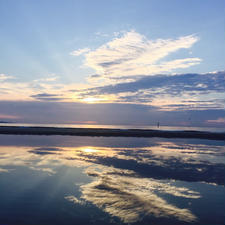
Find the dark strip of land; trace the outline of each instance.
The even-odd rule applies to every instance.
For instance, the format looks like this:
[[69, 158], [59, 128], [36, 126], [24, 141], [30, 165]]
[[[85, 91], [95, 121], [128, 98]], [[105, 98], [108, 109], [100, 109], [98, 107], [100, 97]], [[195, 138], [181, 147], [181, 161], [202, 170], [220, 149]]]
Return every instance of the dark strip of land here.
[[45, 127], [30, 127], [8, 126], [0, 126], [0, 134], [26, 135], [60, 135], [83, 136], [103, 136], [108, 137], [112, 136], [123, 137], [151, 137], [174, 138], [193, 138], [204, 139], [221, 140], [225, 140], [225, 133], [210, 132], [196, 131], [173, 131], [153, 130], [131, 129], [115, 129], [93, 128], [67, 128]]

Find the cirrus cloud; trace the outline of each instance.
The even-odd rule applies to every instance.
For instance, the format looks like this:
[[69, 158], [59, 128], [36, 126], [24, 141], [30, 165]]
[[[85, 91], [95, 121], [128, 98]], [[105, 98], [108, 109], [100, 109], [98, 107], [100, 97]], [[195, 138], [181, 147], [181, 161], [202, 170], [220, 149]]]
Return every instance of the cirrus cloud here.
[[148, 39], [145, 36], [134, 31], [124, 32], [121, 37], [117, 37], [96, 49], [91, 51], [89, 48], [80, 49], [71, 53], [71, 54], [76, 56], [84, 54], [85, 58], [85, 65], [90, 68], [94, 69], [100, 76], [96, 77], [92, 77], [91, 82], [98, 81], [102, 79], [108, 80], [117, 77], [123, 78], [125, 76], [152, 75], [157, 73], [168, 72], [181, 68], [186, 68], [200, 63], [201, 59], [199, 58], [184, 58], [172, 60], [162, 60], [168, 55], [181, 49], [189, 49], [193, 44], [197, 42], [199, 38], [193, 35], [185, 36], [174, 39], [162, 39], [152, 40]]
[[86, 53], [90, 51], [90, 49], [88, 48], [81, 48], [83, 49], [79, 49], [72, 52], [70, 54], [74, 56], [78, 56]]
[[0, 82], [6, 81], [6, 80], [10, 79], [14, 79], [14, 77], [9, 75], [4, 74], [0, 74]]

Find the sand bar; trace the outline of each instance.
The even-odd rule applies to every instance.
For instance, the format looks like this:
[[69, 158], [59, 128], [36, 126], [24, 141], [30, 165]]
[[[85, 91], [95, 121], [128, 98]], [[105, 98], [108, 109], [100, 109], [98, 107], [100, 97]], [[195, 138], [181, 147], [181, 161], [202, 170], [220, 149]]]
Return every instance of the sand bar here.
[[112, 136], [116, 137], [151, 137], [174, 138], [193, 138], [204, 139], [221, 140], [225, 140], [225, 132], [221, 133], [214, 132], [194, 131], [176, 131], [154, 130], [132, 129], [115, 129], [93, 128], [67, 128], [45, 127], [32, 127], [10, 126], [0, 126], [0, 134], [26, 135], [59, 135], [82, 136], [103, 136], [108, 137]]

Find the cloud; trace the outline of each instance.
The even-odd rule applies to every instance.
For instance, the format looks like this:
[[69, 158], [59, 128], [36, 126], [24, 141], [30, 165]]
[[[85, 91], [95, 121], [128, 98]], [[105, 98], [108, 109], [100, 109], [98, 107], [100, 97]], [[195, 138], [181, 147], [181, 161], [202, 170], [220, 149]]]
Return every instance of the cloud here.
[[14, 79], [14, 77], [9, 75], [4, 74], [0, 74], [0, 82], [3, 82], [9, 79]]
[[79, 49], [74, 51], [70, 53], [70, 55], [77, 56], [79, 56], [86, 53], [90, 51], [90, 49], [88, 48], [81, 48], [83, 49]]
[[[29, 82], [23, 81], [25, 82], [18, 81], [4, 80], [4, 87], [0, 87], [1, 96], [1, 100], [20, 100], [24, 101], [26, 100], [30, 100], [36, 96], [37, 97], [40, 92], [49, 92], [52, 94], [65, 93], [65, 91], [63, 91], [65, 87], [65, 85], [60, 84], [56, 81], [58, 77], [56, 76], [51, 76], [49, 77], [33, 80]], [[44, 98], [44, 96], [39, 96], [39, 98]]]
[[[218, 159], [223, 155], [221, 153], [222, 147], [214, 149], [221, 151], [215, 154], [212, 153], [212, 147], [209, 151], [208, 146], [202, 145], [198, 146], [198, 151], [194, 150], [193, 149], [195, 145], [177, 145], [168, 142], [165, 144], [160, 144], [157, 146], [149, 148], [135, 149], [127, 149], [123, 150], [119, 149], [108, 149], [106, 157], [105, 155], [106, 149], [90, 152], [87, 153], [84, 151], [77, 156], [81, 159], [93, 163], [107, 166], [111, 166], [118, 169], [123, 169], [135, 172], [136, 175], [142, 177], [147, 177], [157, 179], [170, 179], [186, 181], [201, 181], [223, 185], [224, 183], [224, 176], [225, 166], [221, 164], [223, 159]], [[211, 170], [216, 169], [216, 174]], [[213, 156], [213, 161], [209, 158]], [[203, 158], [205, 162], [202, 162]]]
[[[6, 75], [2, 76], [4, 80], [4, 89], [0, 87], [1, 96], [1, 100], [18, 100], [56, 102], [69, 102], [102, 103], [118, 103], [143, 104], [155, 107], [162, 110], [211, 109], [222, 109], [225, 103], [220, 100], [223, 98], [224, 89], [223, 85], [224, 81], [224, 74], [219, 76], [219, 72], [205, 74], [202, 76], [199, 74], [188, 74], [172, 75], [171, 73], [174, 69], [183, 68], [198, 64], [201, 60], [200, 58], [190, 58], [188, 54], [189, 49], [200, 39], [194, 35], [185, 36], [174, 39], [163, 39], [151, 40], [136, 31], [131, 31], [113, 35], [113, 39], [93, 50], [86, 48], [75, 50], [71, 54], [76, 56], [83, 55], [85, 56], [84, 64], [96, 72], [87, 78], [88, 84], [60, 84], [55, 73], [49, 77], [37, 79], [30, 82], [25, 82], [15, 83], [5, 80]], [[182, 49], [188, 49], [186, 57], [168, 59], [170, 55]], [[208, 99], [208, 102], [199, 102], [204, 99]], [[196, 101], [191, 103], [191, 100]]]
[[225, 124], [225, 118], [220, 117], [220, 118], [213, 120], [208, 120], [205, 122], [210, 123], [214, 123]]
[[81, 198], [94, 204], [106, 212], [113, 216], [115, 216], [125, 223], [133, 223], [142, 220], [143, 217], [148, 215], [153, 216], [156, 218], [168, 218], [170, 217], [175, 218], [181, 221], [192, 222], [196, 220], [196, 217], [187, 209], [182, 209], [170, 204], [164, 199], [160, 197], [154, 192], [156, 191], [176, 196], [191, 198], [199, 198], [198, 192], [193, 192], [186, 188], [181, 188], [158, 182], [157, 180], [151, 179], [136, 178], [130, 177], [130, 173], [123, 170], [118, 170], [112, 171], [115, 169], [109, 167], [102, 170], [105, 172], [98, 172], [92, 171], [92, 176], [97, 177], [97, 180], [85, 185], [81, 186], [82, 194]]
[[109, 37], [109, 34], [101, 32], [96, 32], [95, 34], [96, 36], [105, 37]]
[[225, 104], [224, 100], [225, 96], [225, 71], [219, 71], [221, 72], [200, 74], [196, 73], [188, 74], [165, 75], [143, 76], [134, 81], [128, 82], [122, 82], [112, 85], [107, 85], [80, 90], [80, 94], [81, 98], [95, 97], [97, 98], [111, 96], [107, 99], [112, 99], [113, 102], [143, 104], [147, 104], [168, 110], [173, 108], [174, 109], [208, 109], [212, 108], [217, 109], [224, 109]]
[[168, 72], [180, 68], [186, 68], [190, 66], [198, 64], [201, 60], [200, 58], [187, 58], [168, 61], [161, 61], [168, 55], [181, 49], [189, 49], [192, 45], [198, 41], [198, 37], [194, 36], [195, 35], [184, 36], [177, 39], [166, 39], [148, 40], [145, 36], [133, 31], [122, 33], [122, 36], [115, 38], [107, 43], [92, 51], [88, 49], [83, 49], [73, 52], [73, 55], [80, 55], [81, 53], [85, 53], [85, 65], [95, 70], [97, 74], [101, 74], [101, 78], [109, 79], [113, 77], [131, 76], [144, 75], [149, 75], [157, 73]]
[[29, 151], [31, 153], [37, 154], [38, 155], [42, 155], [55, 154], [59, 154], [58, 152], [61, 150], [58, 148], [52, 148], [54, 147], [49, 148], [45, 147], [46, 148], [38, 147], [40, 148], [35, 148]]
[[94, 91], [101, 94], [107, 94], [127, 92], [136, 92], [140, 90], [150, 89], [154, 89], [160, 88], [164, 93], [172, 95], [175, 94], [181, 94], [182, 92], [195, 91], [205, 92], [212, 91], [225, 92], [225, 71], [222, 71], [215, 74], [210, 73], [202, 74], [193, 73], [191, 74], [179, 74], [171, 76], [172, 75], [162, 75], [146, 76], [132, 82], [121, 83], [117, 84], [93, 88], [88, 90]]
[[31, 169], [37, 171], [45, 172], [50, 176], [56, 173], [57, 172], [52, 169], [53, 168], [48, 168], [36, 167], [28, 167]]
[[42, 93], [40, 94], [33, 95], [30, 97], [35, 97], [33, 98], [40, 97], [44, 97], [42, 98], [49, 97], [55, 97], [59, 95], [54, 94]]
[[84, 205], [85, 203], [85, 201], [80, 200], [74, 196], [72, 195], [68, 195], [70, 196], [66, 196], [65, 199], [69, 201], [75, 203], [73, 204], [77, 204]]
[[33, 82], [43, 83], [44, 82], [54, 82], [55, 81], [60, 77], [54, 74], [49, 74], [48, 77], [46, 77], [34, 80]]
[[[88, 104], [72, 102], [46, 101], [0, 101], [1, 114], [6, 115], [11, 115], [19, 117], [18, 119], [13, 119], [13, 121], [24, 123], [40, 123], [42, 124], [47, 123], [64, 124], [62, 123], [73, 124], [77, 121], [95, 121], [99, 125], [127, 125], [131, 127], [142, 126], [156, 125], [157, 121], [160, 121], [160, 125], [179, 126], [177, 125], [182, 124], [187, 121], [189, 126], [195, 126], [204, 127], [214, 125], [209, 123], [205, 123], [206, 120], [213, 120], [220, 117], [224, 117], [225, 111], [224, 109], [204, 109], [200, 110], [190, 107], [183, 110], [170, 111], [166, 110], [162, 111], [160, 107], [154, 107], [150, 105], [138, 104], [113, 103], [97, 104]], [[217, 123], [216, 127], [224, 127], [224, 125]]]
[[62, 101], [67, 99], [60, 96], [63, 96], [61, 95], [55, 94], [41, 93], [39, 94], [32, 95], [29, 97], [31, 97], [38, 100], [43, 101]]
[[21, 117], [16, 115], [15, 115], [1, 114], [0, 115], [0, 119], [18, 119]]
[[[216, 142], [212, 145], [210, 141], [201, 140], [197, 142], [194, 140], [190, 140], [186, 143], [182, 140], [158, 140], [154, 139], [149, 142], [143, 148], [143, 143], [144, 139], [140, 139], [133, 140], [136, 146], [127, 146], [127, 140], [116, 138], [110, 138], [106, 140], [101, 138], [94, 140], [87, 137], [72, 137], [64, 141], [65, 137], [59, 141], [60, 137], [54, 138], [46, 137], [47, 143], [44, 143], [45, 137], [41, 137], [40, 141], [37, 136], [33, 141], [34, 146], [43, 145], [43, 147], [31, 147], [26, 138], [23, 146], [18, 147], [12, 146], [12, 138], [8, 139], [10, 146], [0, 146], [0, 168], [8, 168], [22, 166], [49, 175], [55, 175], [60, 168], [67, 168], [70, 172], [73, 167], [82, 167], [82, 172], [92, 178], [86, 179], [84, 184], [76, 183], [82, 196], [77, 197], [67, 193], [65, 199], [71, 203], [89, 206], [88, 201], [105, 212], [118, 218], [125, 223], [133, 223], [144, 219], [152, 219], [160, 222], [165, 219], [170, 224], [179, 224], [178, 221], [191, 222], [196, 221], [196, 217], [189, 207], [188, 202], [192, 203], [196, 203], [196, 198], [201, 203], [201, 196], [204, 191], [207, 184], [203, 184], [197, 183], [198, 190], [193, 188], [193, 184], [190, 185], [186, 182], [179, 182], [179, 180], [191, 181], [199, 177], [205, 177], [206, 179], [194, 180], [210, 182], [217, 179], [221, 181], [220, 185], [224, 185], [224, 147], [222, 143]], [[163, 176], [161, 171], [170, 171], [173, 175], [178, 172], [182, 174], [181, 179], [177, 177]], [[31, 150], [42, 151], [56, 152], [59, 154], [32, 154]], [[154, 174], [160, 171], [161, 175], [156, 180]], [[53, 139], [58, 146], [60, 143], [61, 147], [53, 147]], [[131, 168], [131, 159], [137, 163]], [[137, 142], [141, 143], [142, 147], [138, 146]], [[112, 163], [111, 158], [117, 159]], [[96, 141], [96, 146], [91, 145]], [[142, 173], [140, 173], [140, 168], [143, 168]], [[69, 144], [70, 142], [70, 147], [64, 147]], [[104, 142], [105, 147], [101, 147]], [[177, 203], [182, 201], [182, 205]]]
[[39, 79], [35, 79], [31, 81], [19, 81], [15, 79], [13, 80], [7, 80], [5, 76], [1, 78], [4, 79], [4, 85], [0, 86], [0, 100], [7, 100], [16, 101], [14, 100], [25, 101], [33, 100], [35, 99], [41, 101], [65, 101], [69, 102], [73, 101], [73, 94], [70, 90], [78, 90], [85, 87], [88, 87], [88, 84], [72, 83], [65, 84], [60, 82], [59, 77], [54, 74], [50, 74], [47, 76]]
[[0, 173], [7, 173], [11, 170], [8, 169], [0, 168]]

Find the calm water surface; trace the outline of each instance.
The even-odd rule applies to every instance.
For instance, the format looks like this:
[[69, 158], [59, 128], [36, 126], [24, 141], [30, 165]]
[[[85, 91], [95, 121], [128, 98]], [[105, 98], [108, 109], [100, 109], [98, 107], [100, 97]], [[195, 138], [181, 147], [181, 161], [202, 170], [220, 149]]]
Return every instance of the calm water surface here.
[[0, 135], [0, 225], [53, 225], [63, 224], [67, 225], [78, 224], [124, 224], [181, 225], [185, 224], [200, 225], [223, 225], [225, 221], [225, 190], [224, 186], [225, 174], [225, 149], [223, 141], [184, 139], [136, 138], [113, 138], [93, 137], [37, 136], [26, 136]]

